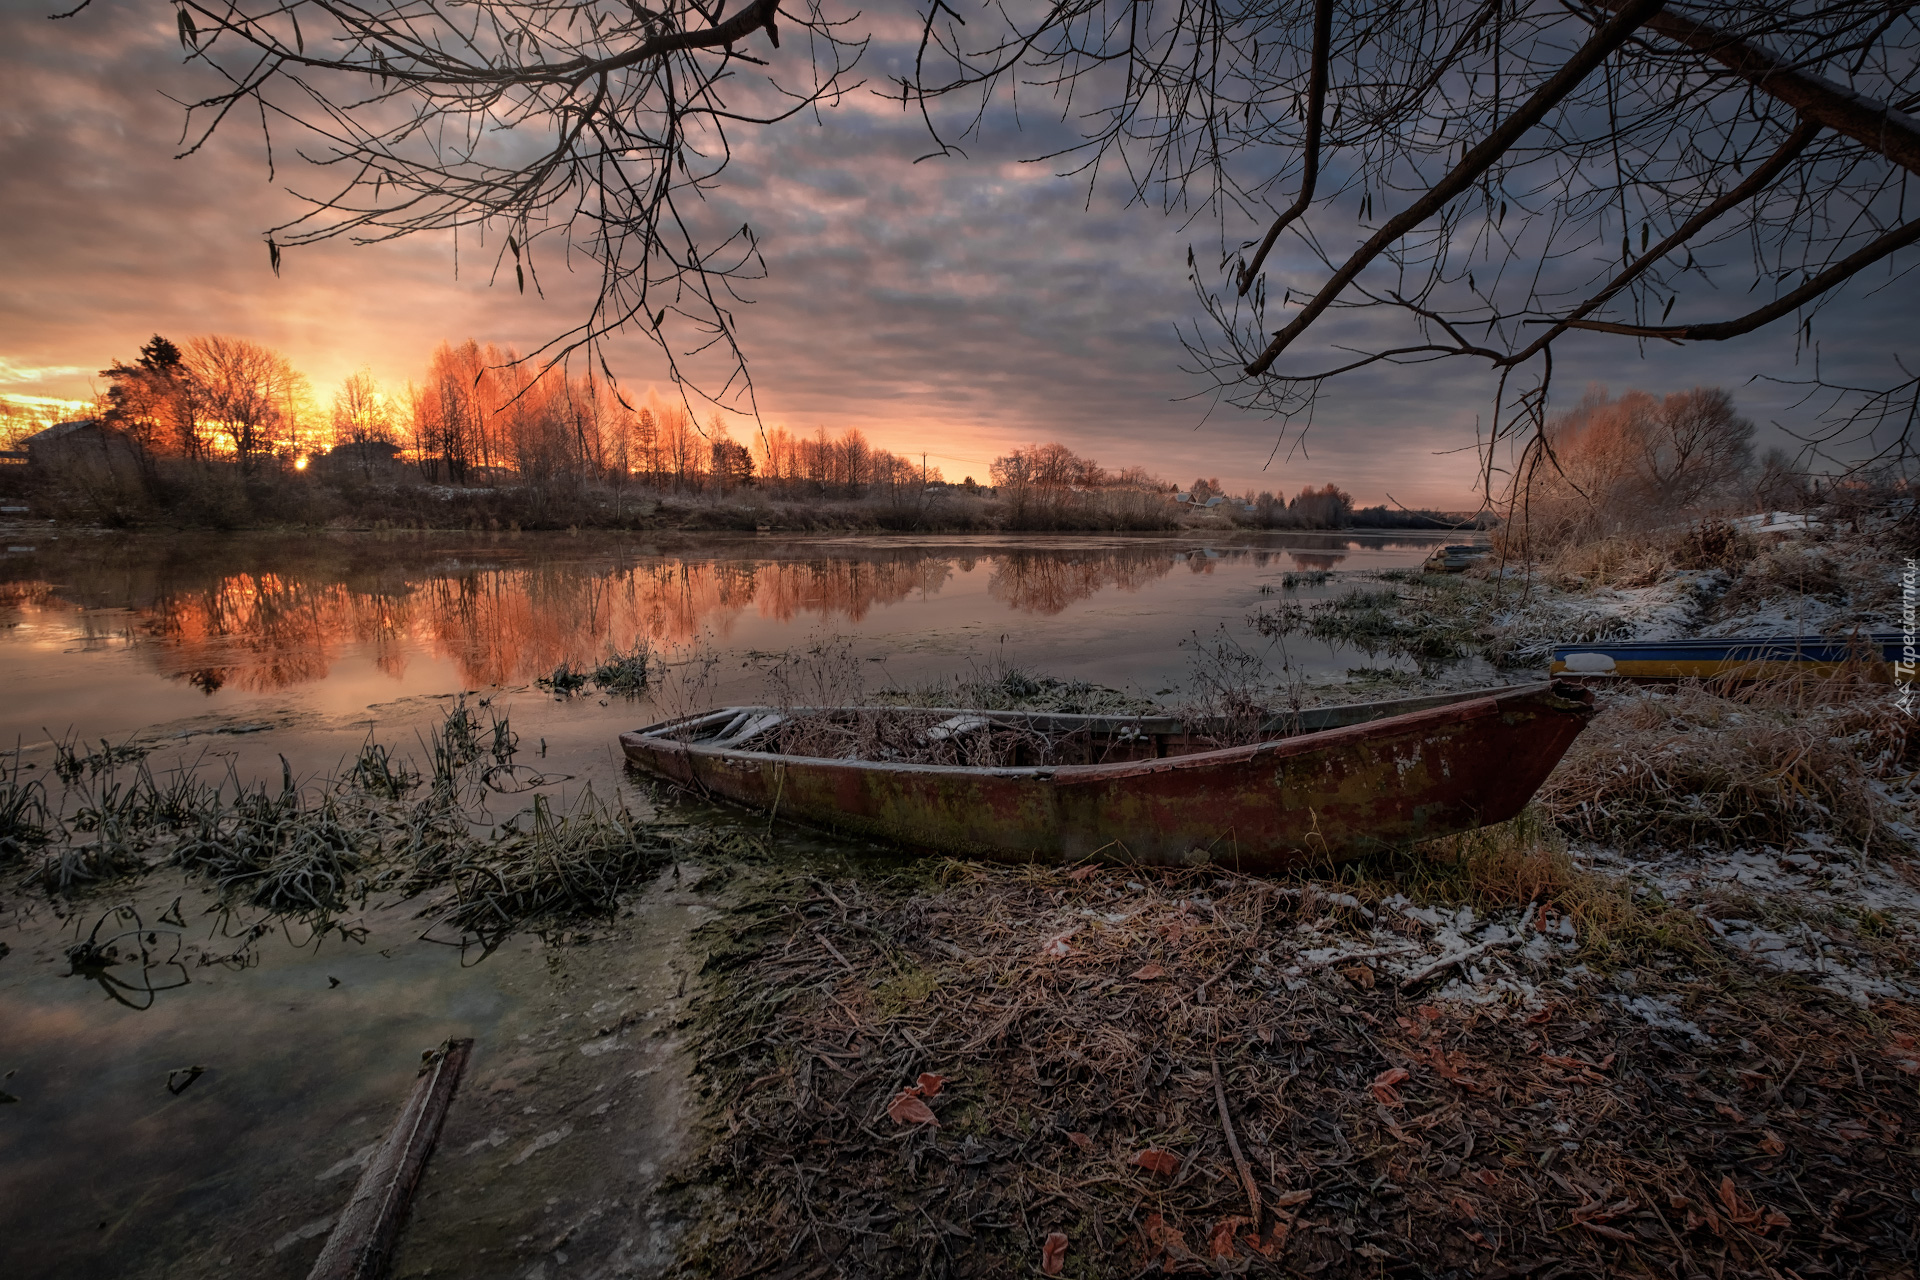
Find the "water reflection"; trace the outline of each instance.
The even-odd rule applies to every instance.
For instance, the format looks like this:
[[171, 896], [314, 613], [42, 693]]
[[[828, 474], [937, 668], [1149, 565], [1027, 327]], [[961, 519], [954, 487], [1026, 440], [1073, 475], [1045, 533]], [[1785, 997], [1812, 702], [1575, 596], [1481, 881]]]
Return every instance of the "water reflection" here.
[[0, 560], [0, 610], [65, 640], [131, 646], [163, 675], [211, 694], [225, 687], [266, 692], [323, 680], [349, 648], [397, 681], [422, 654], [447, 662], [467, 687], [524, 682], [565, 662], [580, 665], [641, 640], [672, 650], [708, 634], [725, 639], [746, 616], [778, 624], [858, 624], [877, 610], [938, 595], [984, 570], [984, 596], [1015, 613], [1050, 617], [1104, 592], [1135, 593], [1177, 571], [1208, 575], [1221, 566], [1331, 568], [1362, 544], [1342, 535], [1296, 535], [1281, 546], [1192, 547], [1165, 540], [1048, 546], [997, 544], [907, 546], [838, 542], [788, 543], [742, 540], [666, 550], [640, 542], [538, 537], [458, 540], [424, 536], [244, 539], [99, 540], [51, 544]]

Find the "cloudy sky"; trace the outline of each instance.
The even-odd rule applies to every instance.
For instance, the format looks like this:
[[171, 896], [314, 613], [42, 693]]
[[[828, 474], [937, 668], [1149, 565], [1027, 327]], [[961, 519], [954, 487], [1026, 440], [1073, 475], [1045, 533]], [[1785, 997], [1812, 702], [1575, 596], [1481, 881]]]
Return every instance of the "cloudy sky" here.
[[[1136, 463], [1183, 483], [1198, 475], [1276, 492], [1333, 480], [1368, 502], [1470, 506], [1476, 421], [1487, 416], [1492, 382], [1465, 364], [1348, 381], [1322, 406], [1305, 447], [1272, 460], [1274, 424], [1224, 408], [1208, 414], [1203, 382], [1183, 372], [1175, 328], [1196, 310], [1185, 274], [1186, 247], [1217, 244], [1212, 225], [1186, 226], [1020, 160], [1057, 136], [1043, 120], [992, 130], [966, 157], [911, 163], [928, 148], [921, 124], [865, 91], [832, 109], [747, 139], [714, 202], [714, 217], [751, 219], [772, 272], [741, 319], [766, 421], [801, 429], [854, 425], [900, 453], [928, 451], [949, 476], [984, 475], [987, 460], [1016, 443], [1057, 439], [1114, 467]], [[170, 100], [207, 93], [205, 72], [181, 66], [172, 8], [149, 0], [98, 0], [74, 19], [48, 22], [54, 0], [0, 0], [0, 394], [82, 398], [110, 360], [131, 358], [150, 334], [236, 333], [284, 349], [324, 400], [343, 377], [364, 365], [389, 386], [419, 377], [431, 347], [444, 337], [531, 347], [579, 318], [577, 287], [549, 263], [545, 300], [487, 282], [469, 245], [456, 279], [451, 242], [424, 238], [369, 248], [332, 244], [289, 252], [281, 277], [271, 274], [261, 234], [298, 207], [267, 175], [256, 132], [232, 127], [193, 157], [176, 161], [182, 114]], [[1555, 386], [1569, 400], [1590, 380], [1662, 391], [1719, 382], [1756, 421], [1806, 424], [1787, 391], [1748, 381], [1756, 370], [1792, 372], [1794, 335], [1784, 323], [1748, 343], [1641, 352], [1624, 340], [1581, 334], [1560, 347]], [[1868, 376], [1881, 377], [1915, 310], [1899, 293], [1835, 312], [1823, 338]], [[657, 356], [637, 340], [610, 349], [616, 374], [638, 389], [661, 378]], [[900, 66], [901, 44], [878, 42], [862, 66], [876, 80]], [[869, 12], [883, 34], [899, 32], [909, 0], [887, 0]], [[1310, 262], [1275, 262], [1274, 286], [1315, 282]]]

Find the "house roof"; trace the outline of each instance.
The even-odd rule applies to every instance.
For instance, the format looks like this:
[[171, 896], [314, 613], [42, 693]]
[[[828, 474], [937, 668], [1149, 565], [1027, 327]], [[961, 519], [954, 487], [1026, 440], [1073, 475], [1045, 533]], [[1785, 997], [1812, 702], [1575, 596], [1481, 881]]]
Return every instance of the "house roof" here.
[[29, 448], [34, 445], [53, 442], [84, 428], [101, 426], [97, 419], [81, 419], [56, 424], [21, 440], [19, 445], [23, 448]]

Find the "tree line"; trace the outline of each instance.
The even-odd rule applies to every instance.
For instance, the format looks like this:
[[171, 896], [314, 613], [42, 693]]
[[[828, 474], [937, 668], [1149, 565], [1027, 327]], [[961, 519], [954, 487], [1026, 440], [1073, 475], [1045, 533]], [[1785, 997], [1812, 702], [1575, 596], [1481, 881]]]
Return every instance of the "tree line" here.
[[743, 444], [717, 411], [702, 424], [684, 405], [638, 395], [612, 381], [521, 361], [518, 352], [492, 344], [442, 342], [431, 352], [421, 381], [386, 390], [365, 368], [347, 377], [323, 407], [308, 382], [278, 351], [247, 339], [210, 334], [178, 344], [157, 334], [132, 362], [117, 361], [101, 373], [110, 383], [100, 402], [100, 418], [133, 439], [151, 457], [230, 462], [243, 469], [303, 467], [318, 456], [346, 475], [386, 476], [395, 461], [418, 468], [424, 480], [452, 484], [601, 482], [683, 492], [728, 492], [747, 484], [789, 496], [861, 497], [877, 491], [892, 494], [942, 480], [938, 468], [875, 446], [856, 428], [807, 434], [778, 426], [758, 430]]
[[[768, 424], [739, 441], [717, 411], [700, 423], [684, 404], [641, 395], [608, 379], [541, 366], [498, 344], [442, 341], [431, 352], [420, 380], [384, 388], [366, 368], [345, 377], [324, 403], [285, 355], [247, 338], [200, 335], [178, 343], [156, 334], [131, 362], [117, 361], [101, 372], [109, 385], [98, 403], [98, 417], [136, 442], [145, 456], [236, 468], [245, 475], [305, 469], [311, 462], [332, 481], [394, 482], [412, 470], [424, 483], [483, 488], [531, 485], [543, 490], [637, 486], [663, 493], [730, 493], [746, 487], [783, 498], [897, 499], [945, 486], [941, 469], [928, 461], [879, 448], [858, 429], [800, 431]], [[1016, 527], [1165, 527], [1176, 486], [1135, 465], [1111, 469], [1056, 442], [1017, 447], [990, 462], [989, 491], [1007, 503]], [[1352, 523], [1354, 500], [1334, 484], [1305, 487], [1291, 499], [1249, 492], [1233, 500], [1229, 514], [1239, 522], [1279, 528], [1337, 528]], [[1226, 493], [1217, 479], [1196, 479], [1188, 495], [1196, 507]], [[956, 487], [981, 492], [971, 475]]]

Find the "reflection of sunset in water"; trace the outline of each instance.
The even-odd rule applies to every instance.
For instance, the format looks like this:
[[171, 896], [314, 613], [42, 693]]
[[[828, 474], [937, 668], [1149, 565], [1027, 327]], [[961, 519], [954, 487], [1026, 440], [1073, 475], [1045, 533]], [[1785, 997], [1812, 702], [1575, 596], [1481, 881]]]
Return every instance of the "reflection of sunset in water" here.
[[1012, 610], [1049, 616], [1112, 587], [1133, 592], [1188, 559], [1194, 572], [1208, 572], [1219, 557], [1158, 545], [1058, 551], [1023, 549], [977, 551], [854, 549], [805, 558], [585, 557], [533, 556], [490, 565], [483, 556], [421, 558], [421, 563], [332, 562], [315, 548], [263, 558], [287, 561], [274, 568], [172, 573], [167, 565], [136, 568], [83, 558], [63, 564], [57, 581], [24, 579], [5, 586], [0, 605], [66, 622], [91, 637], [106, 638], [94, 611], [125, 608], [124, 636], [168, 676], [211, 692], [224, 687], [262, 692], [323, 680], [345, 649], [356, 646], [388, 677], [404, 677], [410, 653], [427, 652], [449, 662], [467, 687], [523, 683], [564, 663], [587, 664], [642, 640], [664, 650], [684, 647], [704, 634], [725, 638], [745, 612], [775, 622], [860, 622], [876, 609], [939, 593], [955, 576], [987, 567], [987, 596]]
[[1238, 581], [1286, 568], [1335, 563], [1361, 547], [1335, 534], [1293, 539], [1286, 546], [1201, 548], [1168, 540], [900, 545], [850, 540], [807, 542], [717, 539], [702, 547], [666, 551], [638, 542], [554, 537], [260, 536], [219, 541], [73, 540], [0, 560], [0, 601], [16, 644], [126, 650], [148, 670], [201, 691], [272, 692], [339, 678], [348, 668], [381, 681], [414, 683], [409, 666], [432, 666], [432, 687], [524, 684], [564, 663], [590, 667], [609, 652], [644, 642], [671, 655], [706, 639], [755, 647], [794, 645], [813, 626], [854, 631], [879, 612], [916, 601], [921, 605], [863, 629], [945, 635], [1013, 614], [1037, 623], [1107, 594], [1122, 616], [1137, 607], [1129, 598], [1152, 591], [1156, 598], [1231, 565]]

